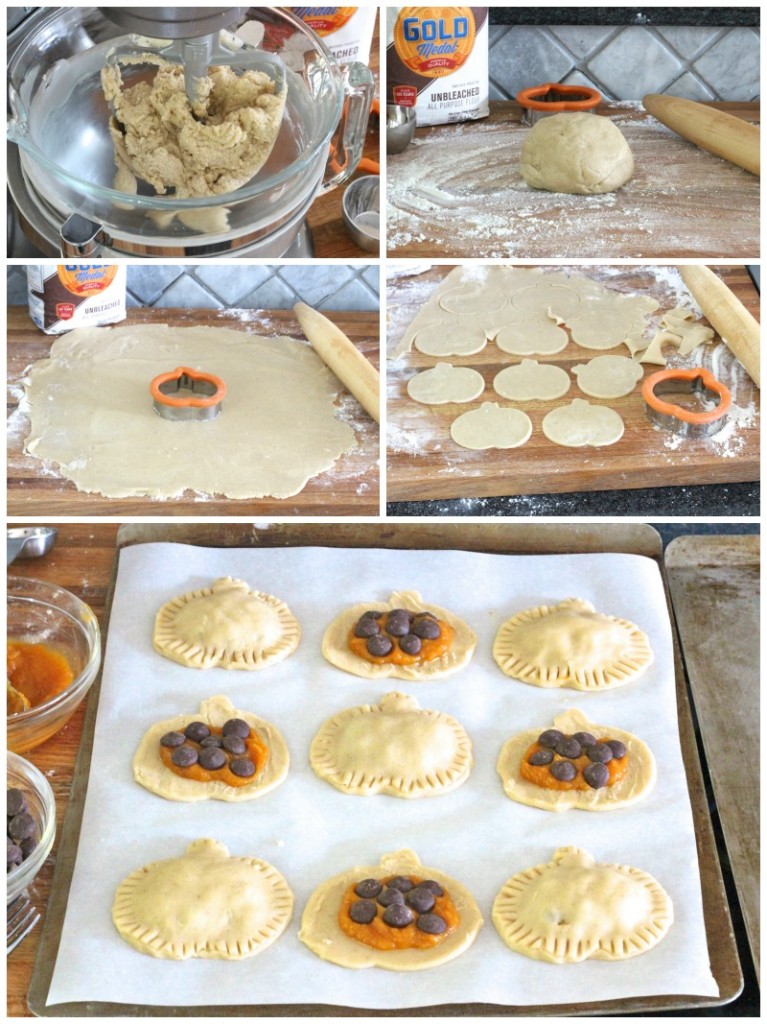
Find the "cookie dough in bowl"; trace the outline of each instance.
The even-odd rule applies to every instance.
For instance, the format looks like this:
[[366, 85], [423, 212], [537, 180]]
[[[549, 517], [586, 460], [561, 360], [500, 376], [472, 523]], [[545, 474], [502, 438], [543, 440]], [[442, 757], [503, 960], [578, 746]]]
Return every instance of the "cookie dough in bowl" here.
[[415, 971], [438, 966], [462, 954], [474, 941], [483, 923], [480, 911], [470, 892], [460, 883], [437, 869], [424, 867], [414, 850], [405, 849], [383, 856], [377, 865], [350, 868], [321, 884], [310, 897], [303, 914], [299, 934], [301, 941], [322, 959], [343, 967], [358, 969], [376, 967], [397, 971]]
[[430, 680], [442, 678], [463, 669], [470, 661], [477, 643], [477, 636], [467, 623], [449, 610], [425, 603], [417, 591], [392, 592], [388, 601], [371, 602], [354, 605], [336, 617], [325, 632], [322, 643], [322, 654], [328, 662], [348, 673], [367, 679], [392, 678], [411, 680]]
[[533, 188], [555, 192], [590, 195], [615, 191], [626, 183], [634, 174], [634, 159], [627, 142], [620, 129], [607, 118], [599, 115], [572, 112], [550, 115], [539, 120], [530, 130], [521, 149], [520, 168], [525, 182]]
[[500, 752], [497, 767], [506, 795], [514, 801], [544, 810], [561, 811], [573, 808], [592, 811], [612, 810], [628, 806], [644, 798], [652, 789], [656, 780], [656, 764], [650, 748], [636, 736], [622, 729], [594, 724], [578, 709], [570, 709], [554, 718], [554, 728], [526, 730], [509, 739]]
[[285, 603], [277, 597], [250, 589], [246, 582], [226, 576], [213, 582], [210, 586], [178, 596], [161, 607], [156, 616], [152, 644], [158, 653], [187, 667], [202, 669], [214, 667], [255, 671], [263, 669], [286, 658], [296, 650], [301, 636], [300, 626]]
[[236, 709], [227, 696], [219, 695], [202, 701], [197, 714], [175, 716], [152, 725], [142, 738], [133, 760], [134, 780], [156, 795], [175, 801], [221, 800], [228, 802], [240, 802], [260, 797], [280, 785], [288, 775], [289, 753], [283, 737], [275, 726], [250, 712]]

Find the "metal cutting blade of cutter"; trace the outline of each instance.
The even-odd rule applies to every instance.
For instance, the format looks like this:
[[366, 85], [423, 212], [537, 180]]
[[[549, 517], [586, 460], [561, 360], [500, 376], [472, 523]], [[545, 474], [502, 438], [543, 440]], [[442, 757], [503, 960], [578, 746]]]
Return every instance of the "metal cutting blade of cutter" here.
[[223, 400], [227, 391], [226, 384], [219, 377], [187, 367], [179, 367], [172, 371], [159, 375], [150, 382], [150, 389], [155, 411], [166, 420], [210, 420], [216, 418], [221, 411]]

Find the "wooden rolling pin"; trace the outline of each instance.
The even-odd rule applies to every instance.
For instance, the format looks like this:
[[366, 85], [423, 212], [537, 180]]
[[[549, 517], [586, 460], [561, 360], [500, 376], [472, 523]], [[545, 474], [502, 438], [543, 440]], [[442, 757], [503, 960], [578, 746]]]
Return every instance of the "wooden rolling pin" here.
[[376, 422], [380, 424], [380, 378], [377, 370], [342, 331], [321, 313], [304, 303], [294, 305], [294, 312], [307, 339], [323, 361], [355, 397]]
[[684, 138], [703, 148], [756, 175], [760, 175], [760, 128], [742, 119], [694, 101], [660, 94], [648, 94], [643, 99], [643, 105], [650, 114]]
[[699, 265], [679, 265], [678, 269], [685, 283], [706, 317], [744, 367], [756, 385], [760, 388], [760, 325], [753, 316], [720, 278], [707, 267]]

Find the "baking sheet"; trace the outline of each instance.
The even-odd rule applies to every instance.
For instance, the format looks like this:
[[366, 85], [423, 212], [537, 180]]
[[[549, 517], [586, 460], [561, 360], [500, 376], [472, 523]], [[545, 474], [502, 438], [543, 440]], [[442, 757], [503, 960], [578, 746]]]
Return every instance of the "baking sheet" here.
[[[95, 1000], [163, 1006], [262, 1005], [306, 1002], [383, 1009], [466, 1002], [530, 1005], [677, 994], [717, 996], [708, 962], [693, 825], [678, 737], [671, 634], [660, 573], [653, 560], [624, 555], [502, 556], [473, 553], [310, 548], [235, 551], [155, 543], [122, 550], [112, 613], [80, 844], [59, 951], [46, 1004]], [[296, 896], [295, 920], [277, 943], [255, 958], [234, 962], [194, 960], [178, 963], [142, 956], [120, 939], [110, 920], [112, 897], [121, 879], [144, 863], [181, 854], [189, 842], [204, 835], [224, 841], [233, 854], [261, 856], [283, 872]], [[458, 878], [474, 892], [486, 924], [469, 952], [439, 969], [412, 974], [348, 970], [322, 962], [298, 942], [297, 931], [303, 906], [316, 885], [348, 866], [376, 863], [382, 853], [410, 846], [425, 863]], [[621, 963], [595, 962], [558, 968], [513, 954], [503, 945], [490, 921], [491, 902], [509, 875], [550, 858], [557, 846], [580, 845], [604, 861], [630, 863], [651, 872], [673, 897], [676, 920], [667, 938], [649, 954]], [[308, 744], [323, 720], [344, 707], [374, 701], [395, 687], [418, 696], [421, 706], [442, 709], [462, 721], [474, 743], [476, 765], [466, 785], [442, 797], [410, 801], [345, 796], [315, 777], [308, 764]], [[131, 759], [144, 730], [160, 719], [196, 710], [200, 700], [217, 693], [279, 725], [293, 756], [289, 779], [275, 791], [245, 805], [172, 803], [156, 797], [132, 782]], [[551, 814], [514, 803], [504, 796], [494, 767], [498, 752], [510, 734], [548, 724], [555, 714], [574, 705], [599, 724], [621, 726], [647, 739], [658, 759], [659, 783], [652, 795], [635, 807], [609, 814]], [[603, 695], [541, 690], [503, 677], [491, 658], [492, 641], [499, 624], [516, 610], [574, 595], [590, 600], [601, 610], [636, 621], [649, 634], [657, 660], [639, 682]], [[319, 642], [328, 623], [347, 604], [382, 598], [400, 588], [420, 589], [425, 599], [463, 615], [480, 635], [473, 663], [464, 672], [435, 683], [370, 682], [340, 672], [322, 661]], [[155, 611], [169, 598], [230, 573], [285, 599], [303, 626], [303, 639], [295, 656], [263, 673], [190, 670], [159, 657], [150, 646]]]

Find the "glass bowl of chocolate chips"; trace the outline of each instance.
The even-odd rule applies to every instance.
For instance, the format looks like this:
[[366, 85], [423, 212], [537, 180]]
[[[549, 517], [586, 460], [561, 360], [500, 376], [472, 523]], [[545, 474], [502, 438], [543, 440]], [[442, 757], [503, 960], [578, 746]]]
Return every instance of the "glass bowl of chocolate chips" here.
[[43, 774], [32, 764], [16, 754], [7, 752], [7, 837], [8, 841], [7, 880], [7, 903], [10, 904], [31, 885], [49, 854], [54, 841], [56, 825], [56, 811], [54, 795], [50, 785]]

